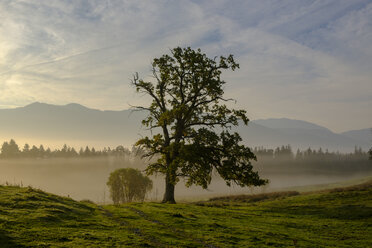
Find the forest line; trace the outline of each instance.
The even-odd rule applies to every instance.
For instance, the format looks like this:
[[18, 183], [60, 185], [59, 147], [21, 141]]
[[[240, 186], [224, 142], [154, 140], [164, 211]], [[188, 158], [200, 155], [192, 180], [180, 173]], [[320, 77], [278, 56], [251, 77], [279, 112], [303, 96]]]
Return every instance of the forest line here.
[[[42, 144], [38, 146], [26, 143], [21, 149], [14, 139], [10, 139], [12, 140], [3, 142], [0, 151], [0, 158], [34, 158], [75, 157], [103, 157], [107, 156], [126, 157], [130, 156], [141, 157], [144, 152], [142, 149], [134, 147], [130, 149], [120, 145], [114, 148], [109, 147], [105, 147], [102, 149], [96, 149], [93, 147], [85, 146], [85, 148], [81, 147], [78, 151], [73, 147], [65, 144], [59, 149], [51, 149]], [[328, 151], [328, 149], [321, 148], [315, 149], [310, 148], [303, 150], [297, 149], [295, 153], [289, 145], [282, 145], [274, 149], [263, 147], [254, 147], [252, 150], [258, 159], [259, 160], [272, 160], [281, 161], [285, 160], [304, 161], [304, 160], [311, 161], [329, 161], [333, 160], [342, 161], [368, 160], [369, 152], [362, 150], [362, 148], [356, 146], [353, 152], [347, 153], [343, 153], [336, 151]]]

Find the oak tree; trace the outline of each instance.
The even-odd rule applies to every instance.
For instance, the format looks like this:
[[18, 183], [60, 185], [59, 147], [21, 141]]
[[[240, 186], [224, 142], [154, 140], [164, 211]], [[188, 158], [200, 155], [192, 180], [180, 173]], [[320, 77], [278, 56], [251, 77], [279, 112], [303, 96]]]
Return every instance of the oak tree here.
[[209, 58], [200, 49], [194, 50], [189, 47], [185, 48], [178, 47], [171, 50], [171, 54], [155, 58], [152, 63], [152, 73], [153, 79], [148, 81], [139, 78], [137, 72], [134, 76], [132, 83], [138, 92], [149, 96], [152, 100], [150, 106], [135, 106], [135, 109], [149, 111], [147, 116], [141, 123], [152, 130], [159, 129], [156, 134], [139, 139], [135, 145], [143, 148], [147, 151], [145, 156], [150, 157], [156, 156], [157, 160], [149, 164], [146, 170], [148, 174], [161, 173], [165, 175], [165, 191], [163, 202], [168, 203], [175, 203], [174, 192], [176, 183], [183, 177], [186, 181], [186, 186], [199, 185], [206, 189], [212, 178], [212, 172], [217, 172], [226, 182], [229, 186], [234, 183], [240, 186], [258, 185], [264, 185], [267, 181], [260, 178], [257, 172], [253, 171], [251, 160], [257, 159], [250, 148], [240, 144], [242, 140], [239, 134], [231, 131], [231, 127], [236, 126], [242, 121], [246, 126], [249, 121], [244, 110], [236, 110], [228, 107], [225, 102], [233, 100], [224, 98], [224, 89], [225, 81], [221, 79], [222, 70], [234, 70], [239, 68], [232, 55]]

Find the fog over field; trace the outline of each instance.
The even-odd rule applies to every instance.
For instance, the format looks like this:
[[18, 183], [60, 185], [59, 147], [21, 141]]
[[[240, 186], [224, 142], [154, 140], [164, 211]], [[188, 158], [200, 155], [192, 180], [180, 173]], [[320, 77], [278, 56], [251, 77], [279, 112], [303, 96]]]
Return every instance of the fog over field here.
[[[63, 196], [69, 196], [77, 200], [89, 199], [95, 202], [104, 203], [111, 202], [108, 189], [106, 183], [110, 173], [116, 169], [130, 167], [138, 168], [142, 170], [145, 168], [145, 164], [138, 159], [127, 159], [108, 157], [110, 158], [64, 158], [42, 159], [24, 159], [0, 160], [0, 184], [21, 184], [24, 186], [30, 186]], [[269, 184], [265, 186], [257, 188], [243, 188], [236, 186], [228, 187], [223, 180], [215, 175], [210, 186], [207, 190], [194, 186], [190, 188], [185, 187], [182, 178], [176, 187], [176, 199], [189, 201], [204, 199], [215, 196], [246, 193], [247, 194], [279, 190], [295, 186], [306, 186], [320, 184], [326, 184], [372, 176], [372, 168], [368, 170], [354, 170], [353, 172], [336, 170], [324, 170], [304, 168], [296, 169], [283, 165], [278, 164], [277, 169], [270, 167], [265, 169], [264, 166], [256, 165], [259, 171], [261, 176], [270, 180]], [[150, 177], [154, 182], [153, 190], [147, 195], [147, 200], [154, 201], [160, 201], [164, 192], [164, 177], [160, 175]]]
[[[150, 134], [140, 123], [145, 114], [128, 110], [118, 111], [104, 111], [88, 108], [78, 104], [56, 105], [41, 103], [34, 103], [24, 107], [12, 109], [0, 109], [0, 121], [2, 125], [2, 131], [0, 137], [5, 141], [14, 138], [22, 151], [25, 143], [38, 146], [43, 143], [44, 148], [60, 149], [63, 144], [72, 145], [78, 152], [80, 147], [94, 147], [100, 150], [111, 145], [111, 149], [121, 144], [129, 148], [141, 136]], [[126, 157], [114, 157], [56, 158], [41, 158], [0, 159], [0, 183], [20, 184], [24, 186], [28, 185], [61, 195], [69, 196], [77, 200], [88, 199], [97, 202], [109, 202], [110, 196], [106, 183], [110, 173], [116, 169], [130, 167], [137, 168], [143, 171], [148, 162], [132, 156]], [[342, 133], [335, 133], [325, 127], [305, 121], [281, 118], [279, 119], [264, 119], [251, 121], [248, 126], [240, 125], [237, 130], [241, 134], [244, 143], [252, 147], [273, 148], [291, 144], [293, 154], [298, 148], [303, 151], [309, 148], [352, 153], [356, 147], [361, 147], [365, 152], [369, 147], [369, 140], [372, 140], [372, 133], [370, 129], [354, 130]], [[243, 188], [235, 186], [230, 187], [216, 174], [207, 190], [194, 186], [190, 188], [185, 187], [182, 178], [176, 187], [176, 199], [196, 200], [211, 197], [217, 195], [272, 191], [289, 187], [333, 183], [372, 175], [372, 170], [364, 165], [360, 168], [355, 168], [360, 164], [351, 165], [345, 169], [330, 167], [321, 168], [316, 160], [313, 166], [305, 166], [291, 165], [291, 161], [272, 161], [267, 164], [264, 159], [259, 156], [258, 163], [254, 162], [254, 167], [262, 177], [271, 181], [268, 185], [257, 188]], [[148, 194], [147, 199], [160, 201], [164, 193], [164, 179], [162, 175], [150, 177], [154, 182], [153, 190]]]

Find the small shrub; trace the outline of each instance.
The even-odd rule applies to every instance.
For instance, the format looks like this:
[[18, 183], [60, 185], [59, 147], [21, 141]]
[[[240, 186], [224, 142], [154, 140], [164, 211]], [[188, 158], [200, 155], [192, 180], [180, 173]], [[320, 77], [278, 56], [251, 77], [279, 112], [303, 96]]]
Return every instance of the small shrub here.
[[130, 202], [135, 201], [139, 201], [143, 202], [145, 198], [146, 193], [152, 189], [153, 184], [151, 180], [146, 176], [142, 174], [139, 170], [131, 168], [126, 168], [122, 169], [118, 169], [111, 173], [109, 179], [107, 183], [110, 189], [111, 197], [115, 205], [116, 204]]

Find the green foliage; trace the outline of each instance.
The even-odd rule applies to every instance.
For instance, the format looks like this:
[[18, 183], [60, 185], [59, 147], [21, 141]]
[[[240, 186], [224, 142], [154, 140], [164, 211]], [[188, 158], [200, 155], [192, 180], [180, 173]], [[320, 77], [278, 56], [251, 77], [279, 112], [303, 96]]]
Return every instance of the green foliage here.
[[124, 168], [122, 169], [118, 169], [111, 173], [109, 179], [107, 183], [110, 189], [111, 197], [115, 205], [116, 204], [129, 202], [136, 201], [144, 201], [145, 196], [147, 192], [151, 190], [153, 185], [152, 181], [146, 176], [143, 175], [139, 170], [131, 168]]
[[185, 178], [188, 186], [195, 184], [206, 188], [210, 182], [212, 171], [217, 171], [228, 184], [235, 183], [241, 186], [256, 185], [262, 185], [267, 182], [259, 178], [257, 172], [252, 171], [251, 160], [256, 158], [249, 148], [239, 144], [241, 139], [238, 133], [230, 133], [231, 126], [238, 126], [240, 120], [247, 125], [248, 121], [245, 110], [237, 110], [228, 108], [225, 103], [231, 100], [223, 97], [223, 87], [225, 83], [221, 78], [222, 70], [234, 70], [239, 68], [232, 55], [211, 59], [202, 53], [200, 49], [182, 48], [178, 47], [171, 50], [171, 55], [164, 55], [153, 60], [152, 69], [155, 82], [150, 82], [140, 79], [135, 75], [133, 82], [137, 92], [144, 93], [151, 97], [152, 103], [147, 107], [136, 107], [140, 110], [145, 110], [149, 113], [142, 123], [151, 129], [159, 128], [162, 133], [140, 139], [135, 145], [145, 148], [148, 152], [145, 156], [161, 155], [158, 160], [148, 166], [147, 172], [151, 174], [159, 172], [166, 175], [166, 184], [176, 185], [179, 177]]

